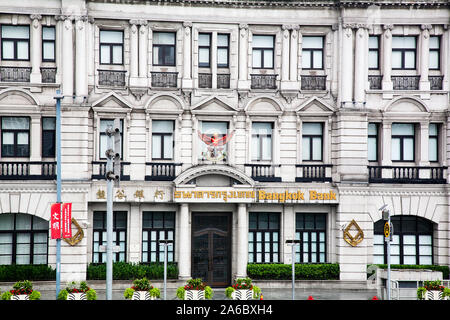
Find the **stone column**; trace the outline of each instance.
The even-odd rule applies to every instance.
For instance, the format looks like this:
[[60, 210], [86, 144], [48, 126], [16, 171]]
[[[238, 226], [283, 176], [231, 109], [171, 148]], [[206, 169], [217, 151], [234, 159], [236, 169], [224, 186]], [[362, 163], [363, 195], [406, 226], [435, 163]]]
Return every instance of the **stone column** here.
[[130, 20], [131, 27], [130, 28], [130, 81], [131, 83], [133, 78], [134, 79], [138, 77], [138, 68], [139, 64], [138, 51], [139, 46], [138, 43], [138, 32], [137, 21], [135, 20]]
[[147, 78], [148, 68], [148, 63], [147, 59], [148, 53], [147, 54], [148, 48], [148, 32], [147, 21], [140, 21], [139, 34], [139, 78], [143, 78], [145, 79]]
[[430, 85], [428, 77], [429, 73], [429, 42], [430, 34], [429, 30], [433, 29], [431, 25], [421, 25], [420, 46], [420, 75], [419, 90], [423, 90], [425, 91], [430, 90]]
[[183, 70], [182, 89], [193, 89], [193, 83], [191, 73], [191, 58], [192, 54], [191, 49], [191, 34], [192, 22], [184, 22], [183, 25], [184, 30], [183, 37]]
[[31, 14], [30, 17], [32, 21], [31, 28], [31, 50], [30, 48], [31, 56], [31, 61], [32, 69], [30, 77], [30, 83], [41, 83], [41, 73], [40, 66], [42, 59], [42, 27], [41, 22], [42, 16], [38, 14]]
[[[86, 26], [87, 16], [76, 17], [75, 27], [76, 33], [75, 32], [76, 40], [76, 53], [75, 57], [76, 61], [75, 66], [76, 64], [75, 81], [76, 97], [75, 99], [77, 103], [81, 103], [85, 101], [88, 95], [87, 67], [87, 63], [86, 59], [87, 55], [86, 44]], [[68, 58], [64, 56], [65, 60]]]
[[287, 25], [283, 25], [282, 28], [282, 52], [281, 73], [281, 80], [282, 82], [289, 81], [290, 63], [290, 32], [291, 26]]
[[290, 42], [291, 42], [290, 53], [290, 65], [289, 80], [293, 82], [297, 82], [298, 72], [298, 44], [299, 30], [299, 26], [295, 24], [292, 28]]
[[450, 33], [449, 24], [445, 24], [447, 25], [444, 25], [444, 32], [442, 36], [442, 50], [441, 48], [442, 64], [441, 71], [443, 74], [443, 90], [448, 91], [449, 89], [450, 63], [449, 65], [450, 45]]
[[341, 103], [342, 107], [351, 107], [353, 104], [353, 36], [352, 25], [344, 24], [342, 27], [342, 51], [341, 64], [342, 68], [341, 77]]
[[[30, 133], [29, 137], [30, 155], [30, 161], [37, 161], [37, 162], [42, 160], [41, 155], [42, 155], [41, 150], [42, 142], [41, 144], [42, 139], [41, 134], [42, 133], [41, 126], [41, 118], [39, 114], [37, 115], [32, 115], [30, 121]], [[36, 165], [30, 164], [30, 174], [37, 175], [41, 175], [41, 165]]]
[[366, 84], [368, 80], [366, 71], [368, 67], [367, 63], [368, 61], [368, 35], [367, 26], [359, 26], [356, 32], [355, 57], [355, 64], [354, 99], [356, 106], [360, 108], [364, 107], [366, 101], [365, 90]]
[[392, 35], [391, 30], [393, 29], [393, 25], [383, 25], [384, 32], [382, 37], [383, 41], [383, 73], [382, 86], [382, 90], [393, 90], [393, 85], [391, 79], [391, 71], [392, 67], [391, 66], [392, 44]]
[[62, 66], [63, 70], [62, 89], [62, 93], [64, 97], [62, 101], [65, 103], [73, 103], [74, 85], [74, 79], [73, 60], [74, 56], [73, 49], [73, 33], [72, 17], [64, 16], [60, 18], [63, 20], [62, 37]]
[[250, 83], [248, 80], [248, 24], [240, 24], [239, 27], [239, 72], [238, 89], [250, 90]]
[[419, 160], [418, 165], [421, 166], [428, 166], [430, 165], [429, 158], [429, 122], [427, 121], [421, 121], [420, 124], [420, 135], [419, 139], [420, 143], [418, 148], [419, 152]]
[[179, 257], [178, 261], [179, 273], [179, 279], [182, 280], [191, 279], [191, 259], [190, 222], [189, 206], [186, 202], [180, 205], [179, 216]]
[[245, 278], [247, 274], [246, 270], [248, 261], [248, 221], [247, 204], [242, 203], [238, 205], [238, 211], [237, 234], [238, 232], [237, 239], [238, 242], [237, 247], [237, 259], [236, 278]]
[[[382, 124], [381, 139], [380, 143], [382, 148], [381, 149], [381, 166], [392, 166], [392, 155], [391, 157], [392, 152], [391, 147], [392, 123], [384, 120]], [[382, 169], [382, 178], [392, 178], [392, 169]]]

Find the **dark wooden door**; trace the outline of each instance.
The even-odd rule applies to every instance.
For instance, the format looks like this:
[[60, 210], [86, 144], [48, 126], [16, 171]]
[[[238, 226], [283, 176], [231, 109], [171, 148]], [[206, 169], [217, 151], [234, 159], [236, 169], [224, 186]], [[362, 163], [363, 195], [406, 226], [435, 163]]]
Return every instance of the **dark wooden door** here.
[[231, 278], [231, 213], [193, 213], [192, 222], [192, 278], [200, 278], [210, 286], [215, 287], [225, 286], [229, 285]]

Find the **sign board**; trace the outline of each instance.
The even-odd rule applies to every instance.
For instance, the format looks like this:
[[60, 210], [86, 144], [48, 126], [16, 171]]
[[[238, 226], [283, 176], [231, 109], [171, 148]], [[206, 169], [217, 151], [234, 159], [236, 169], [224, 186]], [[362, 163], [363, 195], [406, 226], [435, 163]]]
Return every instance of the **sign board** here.
[[62, 237], [65, 238], [71, 238], [72, 236], [72, 230], [71, 226], [72, 222], [72, 203], [64, 203], [62, 206]]
[[51, 222], [50, 220], [51, 227], [51, 239], [60, 239], [61, 237], [61, 205], [60, 203], [56, 203], [51, 205]]

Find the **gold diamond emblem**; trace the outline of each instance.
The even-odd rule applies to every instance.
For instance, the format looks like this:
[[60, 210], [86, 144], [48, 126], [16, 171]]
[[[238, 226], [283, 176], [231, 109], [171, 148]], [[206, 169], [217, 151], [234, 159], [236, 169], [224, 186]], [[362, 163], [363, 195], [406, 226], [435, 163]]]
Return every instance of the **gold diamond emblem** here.
[[[359, 244], [364, 238], [364, 234], [362, 230], [356, 222], [355, 220], [352, 220], [344, 230], [343, 234], [344, 240], [352, 246], [355, 246]], [[356, 235], [355, 233], [356, 230]]]

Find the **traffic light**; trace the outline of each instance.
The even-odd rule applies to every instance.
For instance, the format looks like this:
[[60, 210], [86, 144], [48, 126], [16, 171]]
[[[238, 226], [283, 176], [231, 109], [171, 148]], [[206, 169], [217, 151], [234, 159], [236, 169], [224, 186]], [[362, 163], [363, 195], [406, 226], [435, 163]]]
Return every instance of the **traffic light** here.
[[121, 157], [120, 150], [121, 152], [121, 132], [120, 119], [116, 118], [114, 121], [114, 127], [113, 131], [114, 137], [114, 155], [113, 170], [115, 178], [115, 186], [118, 187], [119, 185], [120, 178], [121, 174], [121, 165], [120, 161]]

